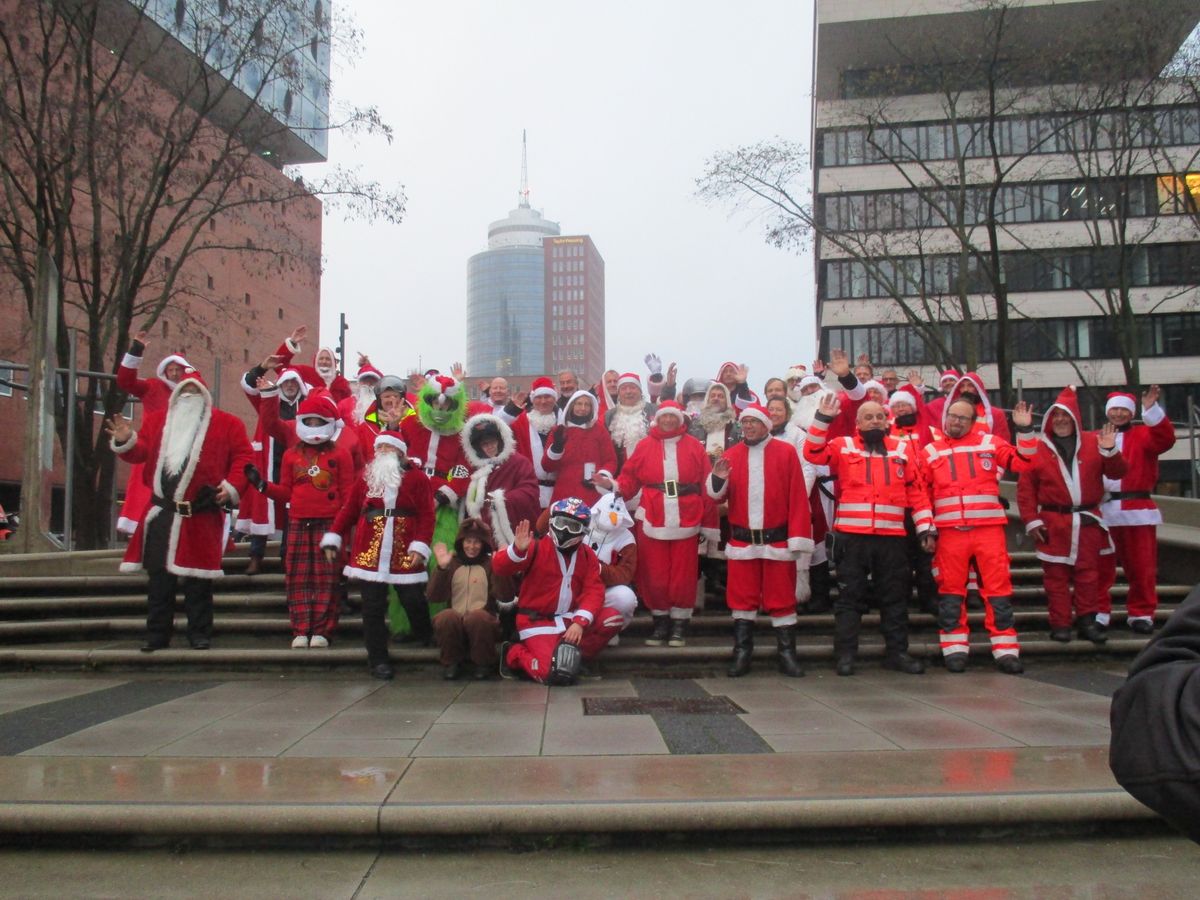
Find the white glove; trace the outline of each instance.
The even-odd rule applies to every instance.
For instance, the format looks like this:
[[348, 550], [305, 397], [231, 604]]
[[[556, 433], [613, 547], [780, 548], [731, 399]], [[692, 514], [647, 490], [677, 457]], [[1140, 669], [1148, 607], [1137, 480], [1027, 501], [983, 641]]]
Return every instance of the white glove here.
[[797, 567], [798, 567], [795, 592], [795, 599], [798, 604], [803, 604], [808, 602], [811, 598], [811, 589], [808, 563], [809, 559], [809, 555], [803, 555], [797, 561]]
[[662, 374], [662, 364], [661, 359], [655, 354], [651, 353], [644, 356], [644, 361], [648, 368], [651, 374], [657, 376]]

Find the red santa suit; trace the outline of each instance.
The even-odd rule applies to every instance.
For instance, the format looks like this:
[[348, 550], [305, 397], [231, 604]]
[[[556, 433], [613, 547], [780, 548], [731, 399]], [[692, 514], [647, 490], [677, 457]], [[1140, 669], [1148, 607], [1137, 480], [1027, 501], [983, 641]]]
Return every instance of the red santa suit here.
[[[741, 442], [725, 452], [724, 459], [730, 463], [729, 477], [717, 487], [715, 474], [707, 480], [708, 495], [715, 501], [727, 503], [731, 536], [724, 550], [728, 563], [727, 602], [735, 619], [754, 619], [761, 608], [769, 614], [775, 627], [793, 626], [796, 622], [795, 580], [797, 555], [811, 554], [813, 547], [807, 490], [794, 446], [769, 436], [753, 446]], [[755, 404], [743, 411], [742, 418], [753, 415], [770, 428], [770, 417], [763, 408]]]
[[317, 392], [303, 402], [297, 413], [300, 434], [309, 436], [311, 430], [302, 420], [317, 416], [326, 423], [322, 430], [329, 439], [316, 443], [303, 440], [286, 450], [281, 461], [279, 482], [264, 482], [265, 492], [271, 499], [290, 503], [291, 521], [288, 528], [285, 580], [288, 607], [294, 638], [322, 637], [329, 641], [335, 633], [339, 616], [338, 573], [335, 562], [326, 559], [321, 545], [334, 517], [349, 498], [355, 481], [353, 461], [348, 451], [332, 441], [338, 406], [327, 393]]
[[501, 576], [522, 576], [517, 602], [516, 624], [520, 641], [510, 646], [504, 663], [512, 669], [522, 671], [533, 680], [544, 683], [548, 679], [555, 649], [570, 625], [576, 624], [585, 630], [579, 646], [584, 659], [592, 659], [625, 626], [621, 611], [603, 606], [605, 593], [598, 559], [590, 547], [582, 542], [569, 552], [560, 551], [550, 535], [531, 541], [524, 555], [519, 554], [513, 544], [494, 553], [492, 567], [494, 573]]
[[420, 461], [436, 495], [440, 492], [451, 506], [456, 506], [465, 493], [469, 482], [470, 469], [460, 441], [460, 433], [443, 434], [422, 424], [418, 415], [413, 413], [400, 421], [400, 433], [408, 449], [409, 456]]
[[[213, 408], [211, 396], [195, 371], [190, 369], [171, 394], [165, 411], [147, 415], [138, 431], [124, 444], [113, 444], [114, 453], [132, 463], [143, 463], [143, 482], [152, 499], [130, 541], [120, 568], [123, 573], [143, 570], [143, 553], [147, 526], [167, 509], [174, 512], [169, 530], [164, 569], [173, 575], [207, 579], [222, 577], [221, 560], [226, 542], [226, 522], [224, 511], [214, 504], [191, 513], [188, 504], [204, 505], [202, 499], [224, 486], [235, 504], [246, 489], [245, 466], [254, 459], [242, 421], [232, 414]], [[176, 479], [164, 471], [166, 455], [162, 450], [164, 431], [178, 402], [181, 388], [188, 384], [199, 384], [205, 405], [184, 466]], [[173, 479], [174, 490], [168, 490]]]
[[[285, 440], [277, 440], [276, 434], [283, 435], [283, 428], [269, 429], [261, 414], [264, 398], [274, 398], [274, 416], [279, 422], [292, 420], [280, 418], [279, 410], [280, 398], [278, 385], [291, 380], [301, 386], [296, 401], [297, 405], [307, 394], [310, 388], [295, 369], [286, 369], [277, 377], [276, 386], [262, 391], [247, 381], [253, 370], [239, 381], [257, 415], [256, 429], [250, 444], [255, 455], [254, 464], [267, 481], [279, 482], [281, 469], [276, 461], [277, 452], [294, 443], [294, 427]], [[244, 534], [270, 536], [284, 529], [287, 518], [287, 500], [276, 500], [259, 491], [249, 491], [239, 504], [235, 530]], [[277, 454], [281, 463], [282, 453]]]
[[[1157, 604], [1157, 525], [1162, 524], [1162, 516], [1151, 496], [1159, 477], [1158, 458], [1175, 444], [1175, 428], [1157, 403], [1142, 412], [1143, 424], [1127, 426], [1118, 430], [1116, 445], [1127, 465], [1126, 475], [1118, 479], [1104, 478], [1105, 498], [1100, 510], [1115, 548], [1115, 554], [1106, 556], [1101, 560], [1100, 609], [1098, 621], [1107, 626], [1111, 610], [1111, 589], [1115, 581], [1117, 563], [1123, 567], [1129, 586], [1127, 605], [1129, 623], [1142, 621], [1152, 626]], [[1106, 410], [1118, 406], [1136, 414], [1138, 404], [1132, 394], [1114, 393], [1107, 399]]]
[[[165, 372], [168, 365], [178, 363], [186, 369], [192, 368], [183, 356], [175, 354], [168, 355], [159, 362], [154, 379], [142, 379], [138, 377], [138, 370], [142, 361], [143, 346], [136, 340], [123, 358], [117, 370], [116, 382], [119, 390], [140, 399], [143, 409], [143, 415], [164, 413], [175, 384], [166, 378]], [[134, 464], [130, 468], [126, 484], [126, 492], [117, 523], [117, 530], [128, 535], [133, 534], [144, 515], [151, 496], [140, 464]]]
[[[588, 392], [580, 390], [574, 393], [559, 414], [559, 423], [555, 431], [555, 438], [546, 446], [542, 464], [545, 471], [557, 474], [551, 502], [576, 496], [591, 506], [600, 496], [591, 479], [597, 474], [612, 475], [616, 467], [616, 456], [612, 442], [605, 428], [597, 423], [598, 405], [595, 397]], [[579, 398], [587, 398], [591, 405], [590, 418], [583, 422], [572, 421], [571, 410]], [[562, 449], [555, 449], [555, 442], [560, 434], [564, 437]]]
[[[1075, 387], [1068, 385], [1045, 415], [1040, 445], [1031, 468], [1020, 476], [1017, 492], [1020, 515], [1028, 533], [1045, 525], [1048, 540], [1036, 546], [1037, 557], [1042, 561], [1051, 630], [1068, 629], [1072, 622], [1072, 599], [1077, 617], [1094, 616], [1099, 610], [1099, 556], [1113, 551], [1098, 508], [1104, 492], [1103, 477], [1119, 478], [1126, 473], [1126, 464], [1120, 450], [1102, 451], [1095, 432], [1083, 432]], [[1051, 412], [1055, 409], [1065, 410], [1075, 422], [1074, 440], [1065, 443], [1068, 458], [1064, 460], [1053, 439]]]
[[946, 410], [966, 391], [977, 394], [980, 399], [976, 406], [977, 416], [975, 430], [991, 433], [1011, 444], [1011, 434], [1004, 411], [992, 407], [981, 376], [973, 372], [969, 372], [962, 376], [944, 399], [939, 411], [936, 427], [944, 431]]
[[319, 348], [311, 365], [293, 364], [294, 355], [299, 352], [299, 346], [288, 337], [276, 351], [276, 355], [282, 358], [281, 366], [295, 368], [312, 388], [328, 390], [338, 404], [353, 396], [349, 383], [343, 375], [334, 370], [323, 374], [317, 368], [316, 361], [322, 351], [327, 352], [336, 361], [336, 357], [331, 348]]
[[690, 620], [695, 605], [699, 567], [698, 541], [705, 514], [704, 486], [712, 469], [704, 446], [681, 426], [668, 434], [659, 427], [660, 414], [672, 414], [684, 421], [682, 408], [669, 400], [656, 410], [654, 427], [627, 460], [616, 483], [622, 496], [637, 499], [636, 517], [641, 526], [638, 533], [638, 593], [654, 615], [668, 615], [675, 619]]
[[1037, 452], [1038, 440], [1032, 429], [1019, 433], [1018, 449], [989, 433], [971, 430], [957, 439], [943, 434], [924, 446], [924, 471], [931, 495], [934, 525], [939, 535], [933, 563], [938, 592], [938, 623], [942, 655], [969, 654], [969, 632], [966, 598], [971, 562], [978, 567], [985, 610], [985, 626], [989, 633], [994, 658], [1019, 655], [1019, 646], [1013, 613], [1011, 576], [1006, 533], [1007, 515], [999, 494], [999, 480], [1004, 470], [1026, 471]]
[[[516, 443], [511, 430], [503, 419], [489, 412], [470, 417], [465, 424], [461, 440], [464, 455], [474, 469], [464, 497], [464, 510], [467, 516], [480, 519], [491, 529], [496, 547], [508, 544], [514, 540], [513, 528], [524, 520], [534, 525], [541, 511], [537, 479], [529, 460], [516, 452]], [[491, 458], [484, 457], [479, 447], [481, 433], [495, 434], [500, 443], [498, 456]]]

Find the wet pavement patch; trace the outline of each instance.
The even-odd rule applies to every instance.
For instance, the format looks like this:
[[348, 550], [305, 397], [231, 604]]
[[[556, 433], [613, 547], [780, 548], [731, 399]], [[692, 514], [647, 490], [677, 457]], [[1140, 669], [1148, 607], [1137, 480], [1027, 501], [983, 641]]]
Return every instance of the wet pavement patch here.
[[[705, 755], [720, 754], [773, 753], [773, 749], [761, 736], [737, 716], [743, 709], [725, 697], [711, 695], [692, 679], [662, 679], [634, 677], [630, 682], [639, 696], [635, 699], [623, 698], [626, 702], [642, 702], [658, 728], [671, 754]], [[707, 706], [713, 711], [702, 711]]]
[[96, 725], [166, 702], [217, 686], [220, 682], [155, 682], [137, 681], [28, 707], [0, 715], [0, 756], [12, 756]]
[[584, 715], [597, 715], [602, 716], [671, 713], [689, 715], [734, 715], [746, 713], [744, 709], [723, 696], [711, 696], [706, 698], [687, 697], [683, 698], [660, 698], [654, 699], [594, 697], [584, 698]]
[[1115, 691], [1125, 683], [1126, 678], [1109, 672], [1093, 670], [1047, 668], [1030, 671], [1024, 676], [1032, 680], [1078, 691], [1106, 697], [1111, 697]]

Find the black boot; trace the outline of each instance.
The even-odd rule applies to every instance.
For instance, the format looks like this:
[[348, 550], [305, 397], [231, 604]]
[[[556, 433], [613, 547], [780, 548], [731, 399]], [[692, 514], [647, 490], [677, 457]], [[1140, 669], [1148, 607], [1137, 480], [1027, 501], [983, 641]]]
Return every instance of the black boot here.
[[670, 626], [669, 638], [667, 642], [669, 647], [682, 647], [686, 646], [686, 632], [688, 620], [684, 619], [671, 619]]
[[778, 669], [783, 674], [790, 677], [802, 677], [805, 673], [798, 660], [796, 650], [796, 627], [792, 625], [775, 628], [778, 649], [777, 654]]
[[653, 630], [651, 636], [645, 640], [645, 645], [658, 647], [666, 644], [670, 635], [671, 627], [671, 621], [668, 615], [655, 615], [653, 618]]
[[1107, 629], [1096, 621], [1095, 614], [1089, 614], [1079, 617], [1076, 624], [1079, 637], [1093, 642], [1098, 645], [1106, 643], [1107, 639]]
[[882, 664], [883, 668], [914, 675], [923, 674], [925, 670], [924, 663], [905, 652], [888, 652]]
[[753, 638], [755, 624], [753, 620], [739, 618], [734, 620], [734, 653], [727, 675], [732, 678], [740, 677], [748, 673], [750, 669], [754, 643]]
[[805, 614], [829, 614], [833, 608], [830, 593], [832, 580], [828, 561], [809, 567], [809, 575], [811, 595], [810, 599], [805, 606]]

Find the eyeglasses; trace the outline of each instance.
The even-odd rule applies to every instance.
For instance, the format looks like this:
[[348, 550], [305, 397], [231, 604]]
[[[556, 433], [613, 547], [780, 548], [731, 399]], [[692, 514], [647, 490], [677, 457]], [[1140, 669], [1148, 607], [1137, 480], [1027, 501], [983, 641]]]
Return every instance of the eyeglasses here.
[[948, 413], [946, 415], [947, 420], [962, 422], [973, 422], [976, 416], [970, 415], [960, 415]]

